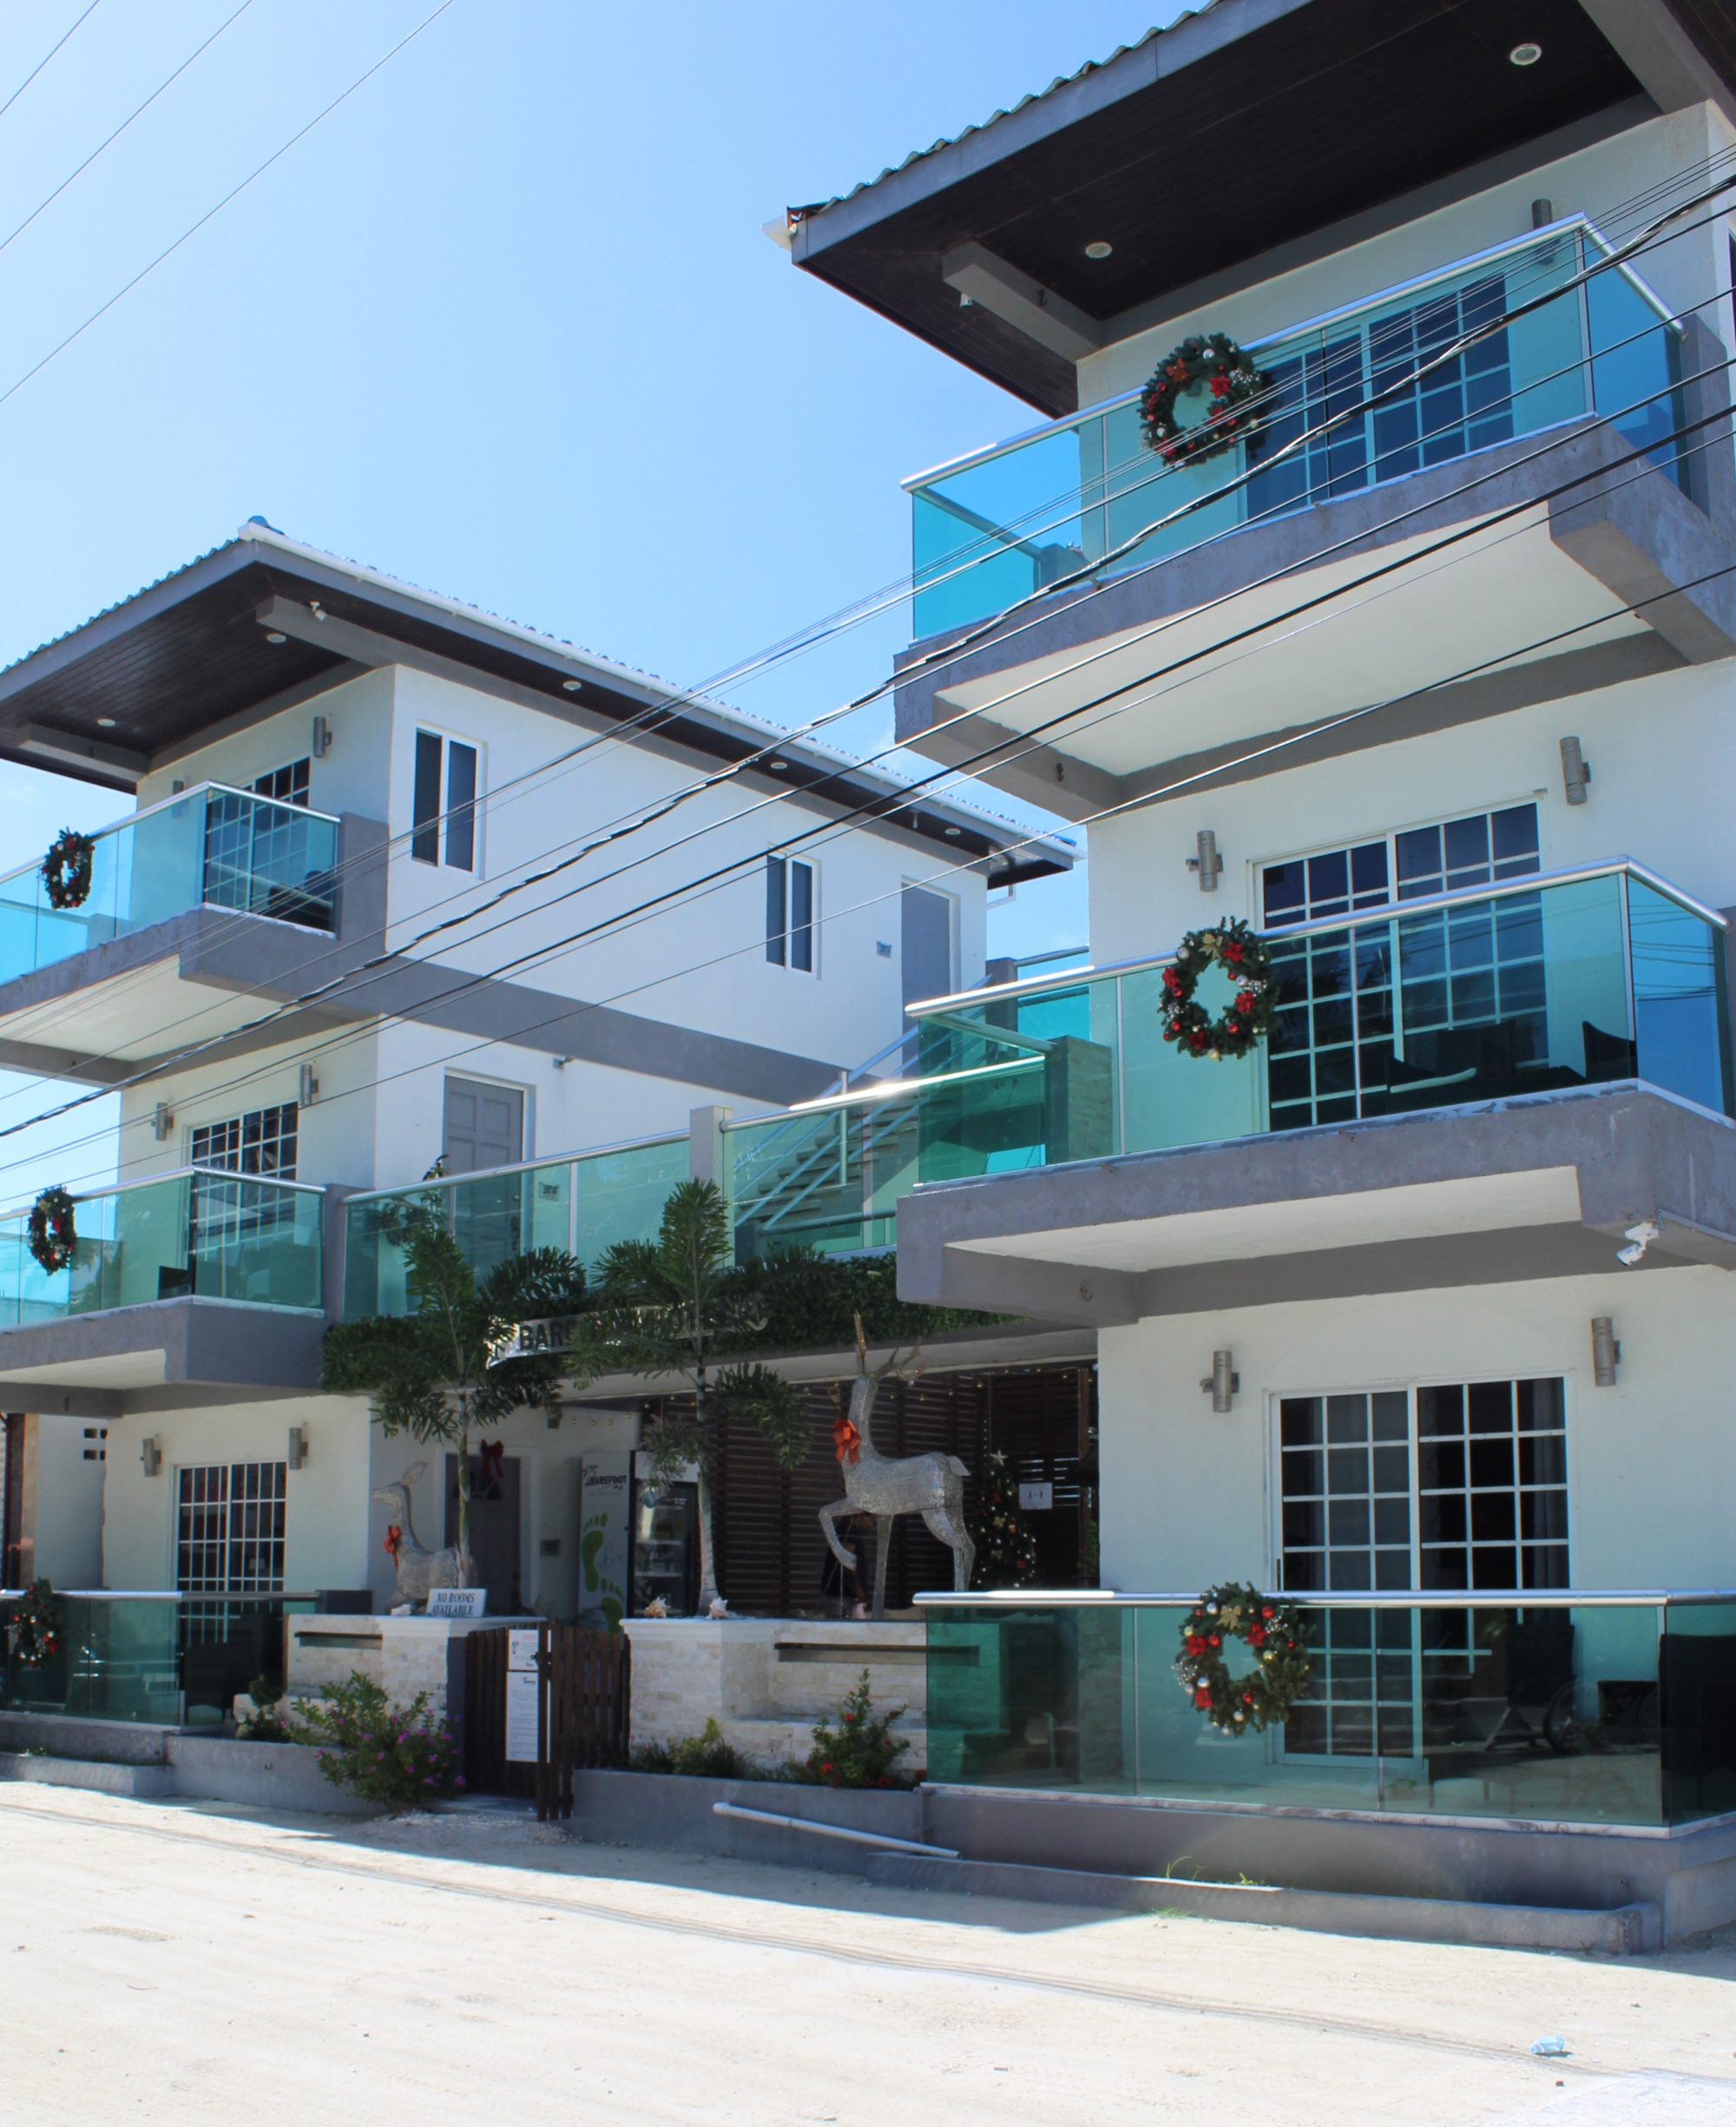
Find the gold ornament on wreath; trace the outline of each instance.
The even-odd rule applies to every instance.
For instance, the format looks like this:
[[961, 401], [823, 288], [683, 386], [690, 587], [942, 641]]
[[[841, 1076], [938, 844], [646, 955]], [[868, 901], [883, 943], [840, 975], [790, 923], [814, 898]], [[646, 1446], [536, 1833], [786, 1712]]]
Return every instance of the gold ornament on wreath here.
[[[1215, 1061], [1247, 1055], [1269, 1032], [1277, 1011], [1277, 989], [1270, 958], [1263, 941], [1246, 922], [1232, 917], [1212, 927], [1188, 932], [1162, 976], [1163, 1038], [1185, 1053]], [[1237, 986], [1229, 1007], [1214, 1019], [1194, 998], [1200, 978], [1213, 965], [1220, 966]]]
[[[1142, 391], [1139, 403], [1141, 431], [1147, 444], [1169, 464], [1199, 463], [1226, 451], [1259, 425], [1258, 408], [1272, 381], [1227, 335], [1215, 333], [1186, 338], [1160, 363]], [[1184, 426], [1178, 418], [1178, 402], [1202, 388], [1207, 400], [1204, 420]]]
[[[1267, 1597], [1248, 1584], [1227, 1583], [1208, 1588], [1183, 1621], [1174, 1673], [1195, 1707], [1220, 1732], [1233, 1735], [1282, 1724], [1306, 1689], [1311, 1676], [1306, 1625], [1299, 1605], [1279, 1597]], [[1243, 1640], [1254, 1661], [1244, 1676], [1232, 1676], [1223, 1650], [1226, 1641]]]

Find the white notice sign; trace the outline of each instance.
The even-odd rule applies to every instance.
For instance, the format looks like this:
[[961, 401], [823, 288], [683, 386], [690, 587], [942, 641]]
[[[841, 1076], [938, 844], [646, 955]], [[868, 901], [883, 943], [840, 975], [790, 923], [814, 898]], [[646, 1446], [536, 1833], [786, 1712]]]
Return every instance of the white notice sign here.
[[539, 1630], [534, 1627], [509, 1630], [508, 1668], [512, 1670], [535, 1670], [536, 1664]]
[[535, 1763], [538, 1758], [538, 1708], [541, 1683], [536, 1669], [509, 1669], [505, 1679], [505, 1758], [511, 1763]]
[[1051, 1510], [1054, 1505], [1053, 1493], [1054, 1487], [1051, 1482], [1022, 1482], [1018, 1488], [1018, 1502], [1020, 1509], [1026, 1511]]
[[428, 1592], [426, 1614], [431, 1617], [465, 1620], [481, 1619], [484, 1615], [487, 1596], [486, 1588], [434, 1588]]

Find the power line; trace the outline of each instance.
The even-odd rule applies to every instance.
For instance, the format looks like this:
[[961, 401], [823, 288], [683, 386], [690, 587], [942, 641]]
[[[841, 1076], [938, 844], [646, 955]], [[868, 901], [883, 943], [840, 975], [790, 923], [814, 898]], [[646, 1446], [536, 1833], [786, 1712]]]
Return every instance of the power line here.
[[38, 360], [0, 392], [0, 405], [3, 405], [98, 321], [301, 141], [358, 90], [455, 3], [455, 0], [439, 0], [439, 3], [399, 41], [240, 181]]
[[34, 82], [82, 25], [101, 3], [101, 0], [91, 0], [76, 17], [69, 27], [31, 70], [16, 89], [0, 105], [0, 117], [3, 115]]
[[240, 0], [240, 4], [100, 143], [0, 241], [2, 254], [108, 148], [253, 4], [253, 0]]

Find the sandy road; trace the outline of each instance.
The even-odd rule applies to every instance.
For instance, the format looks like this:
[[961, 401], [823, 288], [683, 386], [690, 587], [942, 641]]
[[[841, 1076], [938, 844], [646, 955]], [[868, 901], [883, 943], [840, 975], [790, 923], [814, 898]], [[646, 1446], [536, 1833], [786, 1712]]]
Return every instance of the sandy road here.
[[[11, 1785], [0, 1789], [0, 2120], [8, 2127], [226, 2123], [605, 2123], [929, 2127], [1114, 2127], [1156, 2120], [1187, 2127], [1736, 2127], [1736, 1939], [1657, 1959], [1621, 1961], [1364, 1942], [1176, 1917], [1121, 1916], [871, 1890], [853, 1880], [578, 1844], [519, 1820], [464, 1815], [382, 1826], [280, 1819]], [[1533, 2059], [1530, 2039], [1560, 2031], [1575, 2049], [1565, 2063]]]

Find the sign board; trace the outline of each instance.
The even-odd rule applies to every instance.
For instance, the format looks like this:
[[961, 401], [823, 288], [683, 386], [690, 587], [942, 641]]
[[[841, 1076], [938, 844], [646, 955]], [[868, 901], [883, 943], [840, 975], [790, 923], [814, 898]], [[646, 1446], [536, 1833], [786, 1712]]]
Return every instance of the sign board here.
[[1054, 1504], [1052, 1482], [1022, 1482], [1018, 1488], [1018, 1504], [1021, 1511], [1029, 1511], [1052, 1510]]
[[428, 1592], [426, 1614], [431, 1617], [465, 1620], [480, 1620], [485, 1614], [487, 1591], [485, 1588], [434, 1588]]
[[[510, 1763], [536, 1763], [538, 1759], [538, 1712], [542, 1686], [539, 1673], [534, 1669], [509, 1668], [505, 1679], [505, 1757]], [[536, 1634], [513, 1635], [530, 1639], [534, 1645]]]
[[536, 1670], [538, 1648], [539, 1632], [538, 1627], [510, 1629], [508, 1635], [508, 1667], [510, 1670]]

